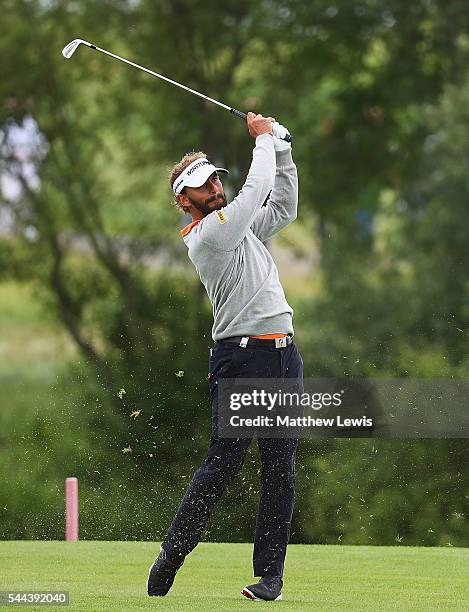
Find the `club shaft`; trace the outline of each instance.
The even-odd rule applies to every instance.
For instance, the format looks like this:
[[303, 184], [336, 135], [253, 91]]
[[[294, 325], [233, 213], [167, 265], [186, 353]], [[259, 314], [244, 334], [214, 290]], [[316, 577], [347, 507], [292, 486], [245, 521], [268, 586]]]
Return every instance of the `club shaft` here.
[[246, 115], [245, 113], [229, 106], [201, 93], [191, 88], [177, 82], [165, 76], [140, 65], [118, 55], [96, 46], [90, 43], [90, 47], [127, 64], [137, 68], [151, 75], [163, 80], [203, 99], [213, 103], [229, 111], [239, 117], [245, 119]]

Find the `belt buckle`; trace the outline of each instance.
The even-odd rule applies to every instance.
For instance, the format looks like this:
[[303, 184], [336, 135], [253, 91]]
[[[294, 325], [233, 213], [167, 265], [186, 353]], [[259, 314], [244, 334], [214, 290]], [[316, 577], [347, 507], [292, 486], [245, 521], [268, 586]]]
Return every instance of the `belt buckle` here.
[[278, 348], [283, 348], [287, 347], [287, 336], [279, 338], [275, 338], [275, 347]]

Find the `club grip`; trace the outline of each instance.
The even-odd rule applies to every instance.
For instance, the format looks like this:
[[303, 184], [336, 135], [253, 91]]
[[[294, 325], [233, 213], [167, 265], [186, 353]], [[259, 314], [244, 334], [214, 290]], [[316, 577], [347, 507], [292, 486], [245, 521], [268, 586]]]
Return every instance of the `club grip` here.
[[247, 118], [247, 114], [234, 108], [231, 108], [230, 111], [231, 113], [240, 118], [245, 119]]
[[[236, 116], [240, 118], [245, 119], [247, 118], [247, 114], [234, 108], [230, 108], [230, 112]], [[288, 133], [281, 139], [287, 142], [292, 142], [292, 136]]]

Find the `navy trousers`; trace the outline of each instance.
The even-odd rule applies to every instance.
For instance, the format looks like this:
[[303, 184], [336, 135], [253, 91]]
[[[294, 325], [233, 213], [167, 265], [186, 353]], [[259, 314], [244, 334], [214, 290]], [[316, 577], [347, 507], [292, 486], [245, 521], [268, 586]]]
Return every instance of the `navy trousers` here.
[[[217, 386], [220, 378], [293, 378], [303, 380], [303, 363], [299, 352], [294, 342], [284, 349], [254, 345], [243, 348], [237, 345], [217, 342], [210, 358], [209, 383], [212, 400], [212, 432], [207, 456], [195, 473], [163, 542], [163, 547], [170, 558], [181, 559], [196, 547], [216, 504], [231, 481], [241, 468], [251, 439], [241, 438], [220, 438], [217, 433], [218, 415], [218, 399]], [[253, 562], [255, 576], [282, 575], [287, 546], [289, 539], [295, 492], [295, 458], [298, 439], [269, 439], [258, 439], [261, 464], [261, 490], [256, 525]]]

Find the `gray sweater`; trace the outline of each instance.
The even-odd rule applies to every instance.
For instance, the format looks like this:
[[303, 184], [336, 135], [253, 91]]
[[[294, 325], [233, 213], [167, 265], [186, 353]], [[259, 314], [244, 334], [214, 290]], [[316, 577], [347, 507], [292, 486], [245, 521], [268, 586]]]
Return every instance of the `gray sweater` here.
[[[181, 233], [188, 248], [188, 255], [195, 266], [212, 304], [214, 320], [212, 334], [214, 341], [236, 336], [253, 336], [277, 333], [293, 334], [292, 317], [293, 311], [287, 302], [278, 275], [276, 265], [263, 242], [281, 230], [296, 218], [298, 195], [297, 171], [290, 150], [275, 153], [273, 139], [269, 133], [257, 137], [250, 169], [245, 184], [236, 198], [225, 207], [184, 228]], [[267, 206], [262, 206], [270, 192]]]

